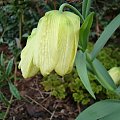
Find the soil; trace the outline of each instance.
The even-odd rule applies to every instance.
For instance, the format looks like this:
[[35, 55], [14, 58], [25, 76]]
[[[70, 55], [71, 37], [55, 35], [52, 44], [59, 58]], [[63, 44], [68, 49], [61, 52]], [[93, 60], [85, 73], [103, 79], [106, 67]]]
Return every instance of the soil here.
[[[23, 79], [23, 78], [20, 71], [18, 69], [16, 72], [16, 76], [21, 79], [19, 80], [17, 80], [15, 84], [19, 91], [22, 97], [21, 100], [17, 100], [16, 98], [13, 98], [13, 100], [7, 117], [6, 120], [74, 120], [80, 111], [84, 109], [85, 107], [79, 104], [75, 103], [72, 99], [72, 97], [68, 96], [63, 100], [56, 99], [56, 98], [50, 95], [50, 92], [45, 92], [43, 88], [40, 83], [41, 81], [42, 76], [39, 75], [35, 77], [28, 79]], [[1, 45], [0, 46], [0, 53], [3, 51], [5, 55], [9, 56], [10, 58], [11, 54], [8, 49], [8, 46], [5, 44]], [[1, 90], [8, 99], [10, 99], [10, 92], [8, 88], [8, 86], [5, 87], [1, 89], [3, 90]], [[7, 107], [1, 102], [0, 103], [0, 111], [5, 112], [6, 112]]]
[[[80, 111], [81, 107], [77, 104], [69, 97], [63, 100], [59, 100], [51, 96], [49, 92], [45, 92], [40, 84], [40, 76], [36, 76], [36, 77], [29, 79], [22, 79], [16, 83], [18, 89], [22, 97], [22, 99], [20, 100], [16, 100], [14, 97], [7, 119], [8, 120], [46, 120], [74, 120]], [[3, 92], [9, 97], [10, 95], [9, 90], [6, 88], [4, 88]], [[6, 110], [5, 106], [1, 103], [0, 104], [0, 111], [4, 111]]]

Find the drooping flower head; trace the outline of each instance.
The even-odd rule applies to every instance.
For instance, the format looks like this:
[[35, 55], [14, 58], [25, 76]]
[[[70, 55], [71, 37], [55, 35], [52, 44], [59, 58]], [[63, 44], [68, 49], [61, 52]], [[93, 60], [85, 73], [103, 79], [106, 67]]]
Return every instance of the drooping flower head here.
[[31, 34], [28, 38], [27, 43], [24, 49], [22, 50], [21, 55], [21, 60], [19, 64], [19, 68], [21, 68], [22, 74], [24, 78], [27, 78], [33, 76], [38, 73], [38, 71], [44, 76], [48, 75], [51, 71], [55, 70], [57, 74], [63, 76], [68, 73], [72, 70], [76, 54], [79, 37], [80, 21], [80, 17], [75, 14], [71, 12], [61, 12], [57, 10], [54, 10], [47, 12], [44, 17], [42, 17], [39, 21], [37, 28], [33, 29], [32, 33]]

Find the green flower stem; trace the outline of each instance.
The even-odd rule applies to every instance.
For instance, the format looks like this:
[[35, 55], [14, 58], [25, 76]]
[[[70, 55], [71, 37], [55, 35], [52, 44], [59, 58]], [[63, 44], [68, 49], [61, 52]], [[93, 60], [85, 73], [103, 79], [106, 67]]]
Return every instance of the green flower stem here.
[[82, 21], [83, 23], [84, 21], [84, 19], [82, 15], [76, 8], [71, 5], [67, 3], [64, 3], [60, 6], [59, 11], [62, 12], [63, 12], [64, 7], [67, 7], [74, 11], [80, 18]]

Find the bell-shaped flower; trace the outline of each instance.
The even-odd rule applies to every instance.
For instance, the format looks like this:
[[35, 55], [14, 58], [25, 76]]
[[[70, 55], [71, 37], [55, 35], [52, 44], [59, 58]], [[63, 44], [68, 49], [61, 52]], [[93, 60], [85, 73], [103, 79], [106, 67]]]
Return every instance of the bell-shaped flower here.
[[[39, 71], [44, 76], [48, 75], [51, 71], [55, 70], [59, 75], [63, 76], [68, 73], [72, 70], [76, 54], [79, 37], [80, 22], [80, 18], [76, 15], [74, 13], [68, 12], [61, 12], [56, 10], [52, 10], [54, 11], [47, 12], [44, 17], [41, 18], [36, 29], [35, 28], [35, 33], [31, 35], [28, 39], [28, 41], [25, 47], [21, 53], [21, 60], [19, 66], [21, 68], [23, 76], [26, 77], [30, 77], [37, 73]], [[34, 70], [31, 69], [35, 66]], [[29, 75], [28, 73], [29, 71]]]
[[119, 84], [120, 82], [120, 67], [114, 67], [112, 68], [108, 71], [113, 80], [115, 84]]

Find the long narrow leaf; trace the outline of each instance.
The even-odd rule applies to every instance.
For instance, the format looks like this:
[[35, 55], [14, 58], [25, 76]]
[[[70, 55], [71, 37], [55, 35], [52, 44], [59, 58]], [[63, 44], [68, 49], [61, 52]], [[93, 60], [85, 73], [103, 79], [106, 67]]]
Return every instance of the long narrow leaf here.
[[3, 51], [0, 56], [0, 64], [1, 66], [5, 66], [4, 63]]
[[77, 71], [80, 78], [83, 84], [88, 91], [92, 96], [93, 97], [95, 98], [95, 96], [92, 90], [89, 79], [88, 78], [87, 70], [86, 61], [86, 57], [85, 53], [81, 52], [83, 51], [78, 51], [75, 62]]
[[86, 18], [89, 12], [91, 4], [91, 0], [83, 0], [82, 7], [82, 14], [84, 18]]
[[6, 73], [5, 73], [8, 77], [10, 73], [11, 73], [13, 65], [13, 59], [11, 59], [8, 63], [6, 70]]
[[13, 95], [15, 97], [19, 100], [21, 99], [19, 92], [16, 87], [15, 87], [11, 81], [8, 82], [10, 90], [10, 91]]
[[[120, 101], [116, 100], [105, 100], [98, 102], [89, 107], [81, 113], [80, 113], [76, 119], [74, 120], [103, 120], [101, 119], [100, 118], [106, 117], [104, 116], [112, 115], [112, 113], [114, 113], [116, 111], [120, 111]], [[110, 120], [117, 120], [115, 119], [107, 119]], [[119, 113], [119, 117], [120, 119], [120, 115]], [[105, 120], [107, 120], [106, 118]]]
[[79, 37], [80, 41], [80, 45], [84, 51], [86, 50], [89, 36], [91, 26], [92, 26], [93, 21], [93, 17], [94, 13], [93, 12], [89, 14], [82, 25], [80, 29], [80, 36]]
[[96, 76], [98, 81], [99, 81], [102, 86], [109, 90], [114, 91], [115, 91], [116, 87], [117, 88], [111, 77], [105, 68], [99, 60], [95, 59], [92, 64], [93, 64], [93, 66], [95, 73]]
[[114, 32], [120, 25], [120, 14], [114, 18], [105, 29], [102, 33], [100, 37], [95, 44], [93, 49], [91, 53], [92, 59], [96, 58], [96, 57], [100, 51], [104, 46], [108, 40]]

